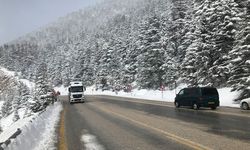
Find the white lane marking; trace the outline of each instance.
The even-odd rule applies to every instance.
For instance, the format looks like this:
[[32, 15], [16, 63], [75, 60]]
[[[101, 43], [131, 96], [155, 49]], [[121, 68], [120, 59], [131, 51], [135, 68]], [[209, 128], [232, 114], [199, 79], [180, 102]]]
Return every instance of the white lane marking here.
[[86, 135], [82, 135], [81, 140], [83, 142], [86, 149], [87, 150], [104, 150], [104, 147], [98, 143], [98, 142], [95, 136], [90, 134], [84, 134]]

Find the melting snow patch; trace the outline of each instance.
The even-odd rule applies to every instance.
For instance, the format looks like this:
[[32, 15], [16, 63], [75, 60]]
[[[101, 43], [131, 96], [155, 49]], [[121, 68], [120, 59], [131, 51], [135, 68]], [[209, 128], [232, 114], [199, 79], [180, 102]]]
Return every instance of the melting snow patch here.
[[81, 141], [83, 142], [86, 149], [87, 150], [104, 150], [104, 147], [98, 143], [98, 142], [95, 136], [90, 134], [86, 134], [82, 136]]

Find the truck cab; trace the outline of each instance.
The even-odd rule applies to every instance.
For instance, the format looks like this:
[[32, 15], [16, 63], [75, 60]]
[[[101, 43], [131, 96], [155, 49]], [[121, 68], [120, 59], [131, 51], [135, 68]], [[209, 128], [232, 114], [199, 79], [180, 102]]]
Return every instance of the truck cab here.
[[85, 102], [85, 99], [84, 94], [85, 88], [82, 83], [83, 82], [77, 81], [73, 82], [71, 82], [69, 88], [68, 87], [69, 95], [69, 101], [70, 103], [81, 102]]

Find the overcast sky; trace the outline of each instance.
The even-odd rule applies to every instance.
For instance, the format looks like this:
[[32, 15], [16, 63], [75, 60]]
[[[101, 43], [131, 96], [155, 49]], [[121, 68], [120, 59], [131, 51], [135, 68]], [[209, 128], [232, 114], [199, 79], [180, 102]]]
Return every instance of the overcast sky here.
[[49, 23], [54, 21], [58, 18], [64, 16], [69, 13], [94, 4], [100, 0], [0, 0], [0, 44], [13, 40], [18, 37], [35, 30]]

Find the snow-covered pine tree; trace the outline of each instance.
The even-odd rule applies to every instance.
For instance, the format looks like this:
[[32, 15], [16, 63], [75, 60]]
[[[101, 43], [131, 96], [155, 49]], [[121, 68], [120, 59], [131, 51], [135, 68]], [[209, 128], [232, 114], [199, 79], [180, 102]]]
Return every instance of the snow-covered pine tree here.
[[[115, 26], [115, 30], [113, 32], [112, 39], [114, 39], [114, 48], [116, 49], [115, 54], [115, 58], [118, 63], [119, 68], [118, 75], [115, 80], [115, 85], [118, 86], [125, 86], [129, 85], [133, 82], [135, 81], [135, 77], [137, 70], [137, 56], [138, 56], [140, 52], [136, 50], [136, 38], [138, 34], [137, 27], [137, 25], [132, 22], [134, 16], [132, 14], [126, 15], [122, 14], [124, 15], [120, 15], [116, 16], [113, 26]], [[133, 12], [128, 12], [131, 13]]]
[[[212, 85], [217, 86], [221, 84], [225, 81], [227, 77], [223, 74], [226, 69], [222, 63], [225, 62], [225, 56], [233, 45], [235, 28], [231, 20], [237, 14], [237, 10], [230, 10], [230, 7], [235, 7], [236, 3], [233, 3], [233, 1], [215, 1], [206, 0], [195, 3], [194, 17], [195, 15], [196, 28], [194, 32], [195, 38], [192, 43], [187, 50], [187, 55], [191, 56], [190, 54], [194, 55], [193, 59], [187, 58], [184, 59], [188, 62], [184, 62], [185, 66], [184, 69], [189, 70], [187, 73], [191, 75], [193, 79], [192, 84], [197, 82], [197, 84], [206, 85]], [[192, 67], [190, 64], [196, 65]], [[219, 63], [222, 66], [218, 67]], [[191, 59], [193, 61], [191, 64]], [[190, 74], [190, 70], [192, 73]]]
[[[181, 65], [183, 81], [187, 83], [191, 86], [196, 86], [198, 83], [198, 76], [197, 71], [198, 73], [198, 68], [200, 67], [197, 61], [196, 60], [198, 57], [197, 51], [199, 51], [200, 46], [201, 48], [199, 38], [196, 38], [192, 43], [187, 49], [186, 52], [185, 57]], [[198, 31], [194, 32], [197, 33], [197, 32]]]
[[18, 109], [15, 109], [14, 111], [14, 115], [12, 120], [14, 121], [12, 122], [15, 122], [19, 120], [20, 118], [19, 114], [18, 113]]
[[160, 36], [160, 22], [158, 17], [154, 15], [146, 19], [142, 24], [140, 29], [139, 42], [140, 46], [138, 46], [140, 50], [140, 54], [138, 57], [138, 72], [137, 81], [138, 85], [142, 88], [150, 89], [150, 88], [154, 89], [158, 89], [163, 83], [164, 81], [163, 77], [166, 72], [163, 68], [164, 62], [164, 58], [165, 52], [160, 42], [161, 37]]
[[167, 51], [171, 52], [170, 56], [175, 58], [177, 63], [181, 63], [184, 58], [186, 49], [189, 45], [190, 43], [185, 42], [186, 38], [188, 37], [184, 36], [189, 32], [192, 25], [193, 20], [191, 20], [191, 15], [194, 5], [193, 7], [193, 2], [190, 0], [170, 0], [171, 4], [171, 8], [170, 6], [171, 11], [164, 22], [165, 24], [165, 34], [166, 38], [163, 39], [167, 39], [166, 43], [166, 47]]
[[0, 134], [1, 134], [3, 130], [1, 124], [0, 125]]
[[0, 117], [5, 117], [11, 114], [12, 110], [12, 103], [14, 98], [13, 91], [10, 91], [3, 96], [4, 100], [4, 102], [1, 109], [1, 114], [2, 116]]
[[26, 108], [28, 105], [29, 101], [31, 98], [31, 92], [29, 88], [24, 84], [21, 82], [20, 83], [18, 89], [19, 91], [20, 89], [20, 96], [21, 98], [20, 103], [20, 107], [22, 108]]
[[12, 110], [14, 111], [14, 115], [12, 120], [15, 122], [16, 121], [20, 119], [18, 112], [19, 108], [20, 110], [21, 102], [21, 89], [18, 87], [20, 87], [20, 83], [18, 83], [18, 84], [14, 89], [14, 97], [12, 103]]
[[[100, 62], [100, 66], [98, 67], [97, 76], [97, 80], [100, 84], [100, 81], [106, 80], [107, 82], [105, 83], [110, 84], [113, 82], [112, 74], [113, 75], [112, 73], [113, 67], [116, 67], [112, 65], [115, 63], [113, 63], [114, 59], [112, 57], [114, 56], [112, 56], [114, 51], [115, 50], [111, 47], [109, 42], [105, 42], [102, 47], [102, 52], [104, 52], [104, 55], [101, 57]], [[102, 85], [105, 86], [107, 85]]]
[[[194, 25], [193, 19], [191, 14], [193, 10], [193, 2], [189, 0], [178, 0], [174, 1], [170, 0], [172, 1], [166, 2], [167, 3], [166, 7], [169, 7], [168, 10], [163, 11], [162, 20], [162, 26], [161, 37], [162, 35], [161, 41], [165, 50], [165, 62], [164, 66], [166, 71], [165, 77], [166, 83], [169, 87], [173, 87], [174, 79], [175, 81], [185, 72], [182, 72], [181, 67], [181, 63], [182, 63], [185, 56], [187, 47], [191, 44], [192, 40], [190, 37], [192, 37]], [[187, 76], [183, 75], [183, 78]]]
[[73, 66], [73, 69], [75, 73], [74, 76], [74, 78], [81, 79], [86, 86], [88, 86], [93, 85], [93, 84], [95, 80], [95, 70], [94, 53], [95, 47], [94, 45], [95, 41], [90, 37], [84, 33], [82, 33], [82, 35], [78, 42], [76, 46], [76, 50], [79, 55], [76, 56], [76, 62], [77, 62], [75, 66]]
[[34, 107], [33, 108], [32, 107], [33, 111], [39, 111], [45, 109], [50, 102], [50, 99], [46, 98], [41, 98], [48, 93], [47, 92], [47, 91], [49, 88], [47, 76], [47, 64], [46, 64], [43, 62], [41, 62], [38, 67], [36, 72], [35, 89], [34, 99], [36, 103]]
[[216, 27], [213, 23], [214, 20], [211, 19], [211, 16], [213, 16], [214, 10], [213, 5], [212, 7], [213, 2], [209, 0], [206, 0], [200, 4], [199, 3], [195, 5], [197, 6], [198, 5], [198, 9], [195, 13], [195, 14], [198, 18], [197, 17], [198, 24], [195, 33], [200, 33], [200, 35], [198, 35], [199, 40], [196, 40], [196, 42], [200, 42], [194, 45], [199, 46], [196, 49], [197, 56], [195, 60], [197, 65], [196, 70], [197, 68], [196, 75], [197, 84], [206, 85], [211, 85], [211, 74], [209, 74], [209, 70], [212, 66], [213, 62], [213, 55], [216, 50], [216, 45], [214, 40], [215, 30], [216, 32]]
[[[230, 58], [229, 62], [230, 76], [228, 82], [228, 84], [232, 86], [234, 91], [235, 90], [246, 90], [249, 86], [250, 88], [250, 1], [244, 1], [245, 4], [244, 13], [242, 16], [241, 27], [241, 31], [236, 33], [238, 34], [236, 36], [237, 40], [236, 44], [234, 47], [229, 53], [229, 58]], [[248, 98], [250, 96], [249, 92], [248, 94]]]
[[229, 76], [229, 70], [228, 63], [227, 63], [229, 58], [228, 55], [229, 51], [231, 50], [235, 43], [235, 33], [240, 32], [236, 30], [240, 27], [238, 25], [240, 21], [239, 16], [241, 12], [240, 8], [238, 8], [238, 4], [236, 3], [232, 0], [220, 0], [218, 1], [214, 1], [211, 5], [211, 9], [213, 10], [210, 14], [209, 12], [210, 17], [207, 18], [210, 20], [209, 24], [213, 27], [212, 31], [214, 35], [212, 36], [212, 40], [215, 41], [215, 47], [214, 51], [211, 51], [212, 61], [212, 65], [210, 69], [209, 70], [209, 74], [210, 84], [217, 87], [222, 86], [226, 86], [226, 81], [228, 80]]

